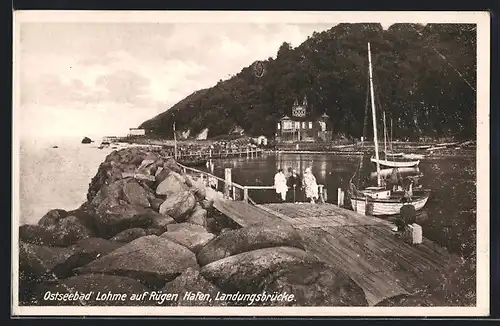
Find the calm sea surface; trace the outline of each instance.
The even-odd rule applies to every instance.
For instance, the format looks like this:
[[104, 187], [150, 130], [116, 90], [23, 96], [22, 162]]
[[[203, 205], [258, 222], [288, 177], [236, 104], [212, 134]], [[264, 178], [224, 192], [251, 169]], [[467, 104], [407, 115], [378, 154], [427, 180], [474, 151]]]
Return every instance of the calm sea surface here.
[[[475, 251], [476, 233], [476, 164], [475, 157], [446, 157], [420, 160], [419, 170], [423, 175], [419, 182], [425, 187], [433, 191], [423, 211], [419, 213], [418, 222], [422, 227], [425, 236], [454, 252], [466, 256]], [[331, 154], [280, 154], [254, 158], [238, 158], [214, 161], [214, 166], [211, 170], [220, 177], [224, 177], [224, 168], [229, 167], [233, 169], [232, 176], [233, 181], [242, 185], [272, 185], [277, 168], [282, 168], [286, 171], [290, 167], [302, 172], [310, 166], [319, 183], [326, 186], [328, 195], [327, 202], [337, 203], [337, 187], [345, 190], [349, 180], [355, 171], [360, 161], [360, 157], [335, 156]], [[276, 195], [273, 190], [255, 190], [249, 192], [249, 196], [257, 202], [262, 203], [275, 201]]]
[[[25, 140], [21, 142], [19, 168], [20, 192], [19, 197], [20, 223], [36, 223], [49, 209], [60, 208], [70, 210], [79, 207], [86, 199], [87, 188], [99, 165], [113, 149], [98, 149], [99, 140], [92, 144], [80, 144], [81, 139], [66, 139], [55, 141], [42, 140], [34, 141]], [[467, 256], [475, 251], [476, 215], [476, 180], [475, 157], [449, 157], [422, 160], [419, 169], [423, 176], [420, 183], [433, 191], [424, 211], [420, 214], [419, 222], [422, 226], [426, 237], [446, 247], [452, 251]], [[328, 192], [328, 202], [336, 203], [337, 188], [344, 188], [359, 162], [359, 157], [341, 157], [328, 154], [287, 154], [269, 155], [263, 157], [253, 158], [237, 158], [222, 160], [215, 160], [211, 170], [220, 177], [224, 177], [224, 168], [229, 167], [233, 169], [232, 177], [234, 182], [244, 185], [272, 185], [276, 169], [292, 167], [302, 172], [310, 166], [319, 183], [324, 184]], [[250, 196], [259, 203], [274, 201], [276, 197], [274, 191], [251, 191]], [[55, 144], [59, 148], [52, 148]]]

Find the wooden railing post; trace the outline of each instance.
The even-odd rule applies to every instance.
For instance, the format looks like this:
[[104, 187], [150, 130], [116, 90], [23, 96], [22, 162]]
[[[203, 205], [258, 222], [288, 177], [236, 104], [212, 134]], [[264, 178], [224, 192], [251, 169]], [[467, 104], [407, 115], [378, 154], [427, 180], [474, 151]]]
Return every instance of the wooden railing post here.
[[224, 195], [228, 198], [230, 198], [230, 193], [231, 185], [232, 181], [231, 168], [225, 168], [225, 180]]
[[245, 186], [243, 190], [244, 191], [243, 200], [246, 202], [248, 202], [248, 197], [249, 199], [248, 192], [248, 188]]

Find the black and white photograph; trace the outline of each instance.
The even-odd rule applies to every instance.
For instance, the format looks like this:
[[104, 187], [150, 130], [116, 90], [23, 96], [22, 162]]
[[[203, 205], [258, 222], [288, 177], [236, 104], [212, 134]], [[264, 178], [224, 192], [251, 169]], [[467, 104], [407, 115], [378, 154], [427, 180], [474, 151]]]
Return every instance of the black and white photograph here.
[[14, 11], [13, 82], [12, 315], [130, 315], [421, 316], [486, 316], [489, 312], [489, 123], [490, 18], [487, 12], [375, 12], [157, 11], [153, 12]]

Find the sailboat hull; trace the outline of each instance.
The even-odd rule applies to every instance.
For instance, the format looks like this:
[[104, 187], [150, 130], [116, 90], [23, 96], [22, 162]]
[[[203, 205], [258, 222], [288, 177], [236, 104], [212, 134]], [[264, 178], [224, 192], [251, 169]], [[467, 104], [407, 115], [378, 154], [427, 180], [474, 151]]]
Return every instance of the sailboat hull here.
[[[414, 167], [419, 165], [420, 161], [421, 160], [411, 161], [395, 161], [383, 160], [379, 159], [378, 162], [380, 165], [388, 167]], [[377, 163], [377, 159], [373, 158], [371, 158], [371, 162], [376, 163]]]
[[[368, 201], [366, 197], [355, 197], [350, 199], [352, 208], [356, 212], [366, 215], [381, 216], [388, 216], [395, 215], [399, 214], [402, 207], [406, 203], [401, 203], [399, 199], [368, 199]], [[414, 206], [417, 211], [422, 209], [426, 204], [430, 195], [428, 194], [414, 199], [410, 204]]]

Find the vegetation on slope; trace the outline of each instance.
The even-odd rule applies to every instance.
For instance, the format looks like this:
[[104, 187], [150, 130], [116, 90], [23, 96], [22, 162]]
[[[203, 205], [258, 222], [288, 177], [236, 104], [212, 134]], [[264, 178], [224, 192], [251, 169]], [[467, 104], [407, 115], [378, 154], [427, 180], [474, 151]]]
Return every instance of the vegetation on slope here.
[[227, 134], [236, 126], [241, 126], [248, 135], [274, 136], [276, 123], [284, 114], [288, 114], [295, 99], [301, 101], [305, 94], [314, 113], [318, 115], [326, 112], [329, 116], [335, 134], [343, 134], [358, 138], [362, 135], [371, 136], [371, 115], [366, 119], [366, 106], [368, 102], [368, 66], [367, 43], [371, 41], [372, 61], [379, 118], [385, 112], [388, 123], [392, 118], [394, 137], [416, 139], [423, 136], [436, 137], [453, 136], [459, 139], [475, 137], [476, 101], [476, 25], [464, 24], [396, 24], [385, 30], [378, 24], [339, 24], [327, 31], [314, 34], [296, 48], [292, 48], [289, 43], [283, 43], [278, 50], [276, 59], [270, 58], [264, 61], [265, 72], [262, 77], [256, 76], [252, 65], [243, 68], [241, 72], [211, 88], [197, 91], [161, 114], [143, 123], [140, 127], [152, 130], [153, 134], [169, 137], [172, 133], [172, 122], [176, 122], [177, 130], [191, 130], [191, 136], [208, 127], [210, 137]]

